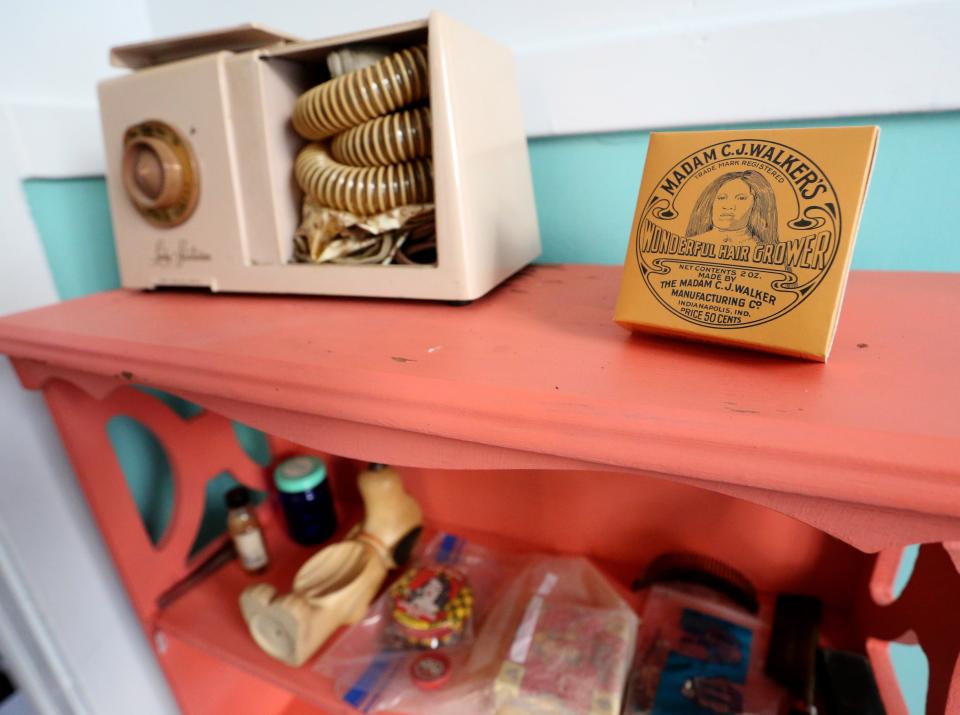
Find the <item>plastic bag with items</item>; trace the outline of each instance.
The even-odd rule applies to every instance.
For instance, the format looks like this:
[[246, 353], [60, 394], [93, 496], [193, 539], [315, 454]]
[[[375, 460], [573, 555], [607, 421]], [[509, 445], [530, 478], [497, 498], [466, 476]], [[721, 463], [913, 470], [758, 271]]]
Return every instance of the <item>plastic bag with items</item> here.
[[[447, 534], [433, 540], [416, 566], [405, 574], [372, 606], [366, 618], [348, 629], [319, 660], [316, 669], [334, 681], [339, 697], [362, 712], [430, 713], [434, 715], [617, 715], [634, 646], [638, 621], [632, 610], [599, 571], [583, 558], [499, 553]], [[449, 637], [451, 625], [461, 618], [450, 611], [459, 593], [461, 610], [469, 600], [471, 612], [456, 637]]]
[[460, 707], [453, 703], [449, 712], [464, 715], [483, 712], [469, 709], [467, 702], [473, 693], [473, 683], [464, 682], [464, 665], [471, 655], [477, 631], [505, 586], [513, 580], [526, 561], [526, 557], [496, 552], [451, 534], [438, 534], [423, 550], [413, 563], [370, 608], [362, 620], [346, 629], [317, 662], [315, 669], [333, 681], [338, 696], [362, 712], [390, 711], [418, 713], [442, 713], [447, 693], [460, 692], [466, 698]]
[[656, 585], [649, 589], [638, 643], [636, 663], [630, 675], [625, 715], [777, 715], [783, 708], [783, 691], [762, 672], [770, 635], [768, 622], [722, 598], [709, 589], [689, 584], [675, 585]]
[[476, 657], [481, 660], [486, 652], [498, 652], [492, 692], [493, 710], [497, 715], [619, 715], [624, 686], [634, 650], [639, 619], [605, 577], [585, 559], [576, 557], [541, 557], [527, 567], [489, 618], [475, 648]]

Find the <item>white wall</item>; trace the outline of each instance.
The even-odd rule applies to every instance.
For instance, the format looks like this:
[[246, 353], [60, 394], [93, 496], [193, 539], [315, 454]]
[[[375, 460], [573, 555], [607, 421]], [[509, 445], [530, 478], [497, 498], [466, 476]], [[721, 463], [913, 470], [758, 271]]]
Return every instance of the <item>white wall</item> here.
[[0, 63], [0, 87], [13, 115], [23, 170], [27, 176], [66, 176], [103, 173], [101, 141], [92, 79], [117, 73], [106, 65], [108, 46], [255, 21], [310, 39], [423, 17], [436, 7], [510, 46], [516, 53], [526, 128], [530, 136], [726, 124], [816, 117], [952, 110], [960, 108], [960, 83], [946, 80], [960, 74], [960, 44], [953, 36], [960, 23], [960, 2], [953, 0], [620, 0], [554, 0], [548, 4], [507, 0], [376, 0], [348, 3], [311, 0], [133, 0], [108, 0], [71, 4], [43, 1], [13, 5], [13, 20], [0, 29], [12, 62]]
[[[0, 584], [0, 646], [21, 685], [41, 713], [91, 713], [97, 715], [158, 715], [175, 712], [175, 706], [137, 623], [84, 501], [40, 394], [22, 390], [7, 360], [0, 359]], [[28, 175], [85, 173], [102, 161], [96, 118], [95, 81], [110, 74], [106, 46], [149, 33], [145, 4], [100, 0], [75, 4], [33, 0], [5, 7], [0, 39], [4, 61], [0, 63], [0, 214], [3, 218], [0, 245], [0, 315], [54, 302], [58, 299], [46, 260], [24, 199], [21, 180]]]
[[440, 9], [511, 47], [517, 56], [526, 126], [531, 136], [844, 115], [960, 108], [960, 83], [951, 80], [960, 72], [960, 43], [955, 39], [960, 22], [960, 3], [950, 0], [568, 0], [537, 3], [518, 0], [381, 0], [337, 3], [312, 0], [237, 0], [227, 3], [198, 0], [147, 0], [153, 31], [162, 36], [248, 21], [258, 21], [312, 39], [426, 16], [433, 7]]
[[151, 35], [145, 0], [89, 0], [73, 3], [56, 0], [27, 0], [4, 5], [0, 34], [0, 108], [7, 113], [12, 123], [10, 139], [20, 173], [30, 176], [67, 176], [102, 173], [102, 151], [97, 110], [96, 82], [122, 72], [110, 67], [108, 59], [110, 46]]
[[97, 106], [94, 80], [117, 73], [108, 65], [108, 50], [110, 46], [151, 34], [146, 3], [123, 0], [91, 0], [86, 2], [68, 3], [61, 0], [30, 0], [4, 4], [4, 23], [0, 27], [5, 61], [0, 64], [0, 89], [6, 101], [63, 106]]

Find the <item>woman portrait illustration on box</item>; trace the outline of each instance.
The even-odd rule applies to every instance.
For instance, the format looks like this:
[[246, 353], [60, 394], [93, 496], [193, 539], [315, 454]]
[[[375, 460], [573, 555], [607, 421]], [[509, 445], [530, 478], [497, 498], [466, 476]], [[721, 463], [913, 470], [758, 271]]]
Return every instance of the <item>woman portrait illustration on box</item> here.
[[685, 236], [710, 243], [737, 246], [777, 245], [778, 241], [778, 216], [775, 196], [769, 182], [758, 171], [746, 170], [727, 173], [712, 181], [700, 194], [693, 207]]

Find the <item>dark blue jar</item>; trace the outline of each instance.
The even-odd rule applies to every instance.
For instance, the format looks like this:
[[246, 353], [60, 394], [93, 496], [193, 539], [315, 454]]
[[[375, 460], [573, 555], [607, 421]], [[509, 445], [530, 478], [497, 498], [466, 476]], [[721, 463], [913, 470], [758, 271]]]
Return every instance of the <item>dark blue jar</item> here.
[[315, 545], [328, 540], [337, 530], [337, 521], [325, 463], [319, 458], [312, 456], [298, 456], [285, 460], [274, 469], [274, 478], [290, 536], [295, 541], [304, 545]]

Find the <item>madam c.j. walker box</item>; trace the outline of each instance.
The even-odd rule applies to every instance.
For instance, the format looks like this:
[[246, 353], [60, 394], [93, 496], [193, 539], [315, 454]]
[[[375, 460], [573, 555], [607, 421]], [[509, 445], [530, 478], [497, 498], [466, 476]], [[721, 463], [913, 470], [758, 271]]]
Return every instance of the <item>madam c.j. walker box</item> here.
[[778, 130], [654, 133], [651, 137], [614, 319], [626, 328], [731, 344], [825, 361], [832, 344], [879, 133], [878, 127], [860, 127]]

